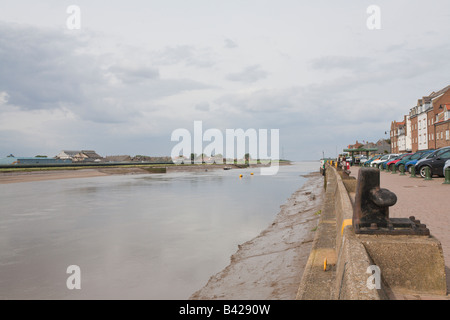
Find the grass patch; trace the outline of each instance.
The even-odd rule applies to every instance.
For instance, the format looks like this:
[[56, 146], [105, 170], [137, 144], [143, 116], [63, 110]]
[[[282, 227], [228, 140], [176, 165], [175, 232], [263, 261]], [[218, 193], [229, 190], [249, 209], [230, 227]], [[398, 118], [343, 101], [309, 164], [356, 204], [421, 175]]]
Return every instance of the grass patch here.
[[[157, 169], [163, 165], [159, 164], [132, 164], [134, 165], [100, 166], [66, 166], [44, 167], [22, 168], [21, 167], [13, 168], [0, 168], [0, 172], [23, 172], [44, 171], [68, 170], [96, 169], [119, 168], [140, 168], [148, 170]], [[174, 166], [174, 164], [166, 164], [163, 166]]]

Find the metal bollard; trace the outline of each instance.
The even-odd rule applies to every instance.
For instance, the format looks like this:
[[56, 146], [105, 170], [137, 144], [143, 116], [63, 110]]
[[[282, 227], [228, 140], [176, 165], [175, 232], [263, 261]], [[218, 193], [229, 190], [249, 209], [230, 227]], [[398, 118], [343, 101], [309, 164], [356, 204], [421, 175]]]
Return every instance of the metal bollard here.
[[392, 172], [392, 174], [396, 174], [397, 173], [397, 169], [395, 165], [393, 165]]
[[404, 176], [405, 175], [406, 175], [405, 171], [405, 167], [403, 164], [399, 166], [400, 171], [400, 175]]
[[415, 171], [415, 167], [413, 164], [411, 167], [411, 173], [410, 177], [413, 178], [417, 178]]
[[445, 180], [443, 184], [450, 184], [450, 167], [447, 167], [445, 171]]
[[425, 179], [423, 180], [427, 181], [432, 180], [430, 169], [427, 165], [425, 168]]
[[389, 207], [394, 205], [397, 201], [396, 195], [388, 190], [380, 188], [380, 171], [374, 168], [368, 168], [366, 169], [360, 169], [359, 172], [357, 183], [353, 216], [353, 224], [357, 230], [368, 228], [370, 230], [378, 229], [378, 227], [387, 227], [389, 220]]
[[361, 168], [359, 172], [356, 189], [352, 223], [355, 229], [355, 234], [381, 235], [379, 234], [390, 235], [429, 235], [430, 233], [426, 226], [413, 217], [407, 218], [389, 218], [389, 207], [395, 205], [397, 201], [397, 196], [392, 192], [386, 189], [380, 187], [380, 171], [373, 168]]

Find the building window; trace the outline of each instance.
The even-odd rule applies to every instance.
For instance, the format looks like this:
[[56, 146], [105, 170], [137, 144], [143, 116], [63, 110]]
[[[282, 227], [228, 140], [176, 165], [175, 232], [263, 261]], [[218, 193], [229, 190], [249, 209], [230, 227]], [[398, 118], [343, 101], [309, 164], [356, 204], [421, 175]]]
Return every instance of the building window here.
[[446, 130], [446, 140], [450, 140], [450, 131], [448, 130]]

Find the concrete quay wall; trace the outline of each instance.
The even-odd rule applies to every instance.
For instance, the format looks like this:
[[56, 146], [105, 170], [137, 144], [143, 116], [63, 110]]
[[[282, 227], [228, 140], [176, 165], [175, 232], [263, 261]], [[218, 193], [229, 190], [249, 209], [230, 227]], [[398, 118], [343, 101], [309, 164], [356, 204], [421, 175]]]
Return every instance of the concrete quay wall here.
[[361, 235], [355, 234], [352, 224], [354, 198], [357, 180], [344, 174], [327, 164], [324, 187], [326, 187], [323, 208], [308, 261], [304, 271], [297, 295], [297, 299], [302, 300], [382, 300], [389, 299], [399, 293], [409, 294], [446, 295], [445, 263], [440, 242], [432, 236], [397, 236]]

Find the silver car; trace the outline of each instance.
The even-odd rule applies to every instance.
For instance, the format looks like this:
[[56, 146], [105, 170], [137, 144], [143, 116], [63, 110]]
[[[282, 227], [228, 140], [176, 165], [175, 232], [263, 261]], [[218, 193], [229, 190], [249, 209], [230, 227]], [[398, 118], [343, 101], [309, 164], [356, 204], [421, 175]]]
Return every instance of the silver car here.
[[444, 165], [443, 171], [443, 175], [445, 176], [445, 172], [446, 168], [449, 168], [450, 166], [450, 159], [446, 161]]

